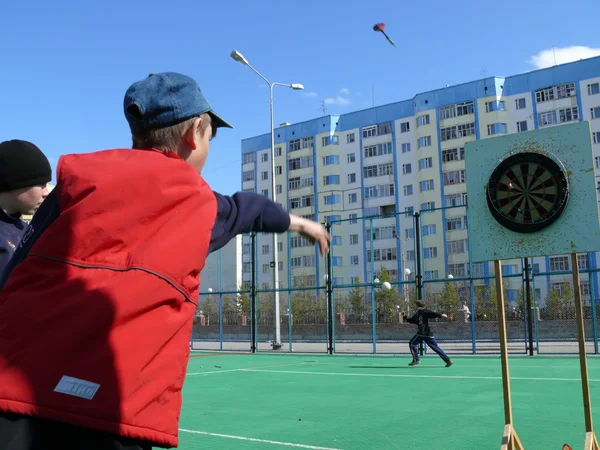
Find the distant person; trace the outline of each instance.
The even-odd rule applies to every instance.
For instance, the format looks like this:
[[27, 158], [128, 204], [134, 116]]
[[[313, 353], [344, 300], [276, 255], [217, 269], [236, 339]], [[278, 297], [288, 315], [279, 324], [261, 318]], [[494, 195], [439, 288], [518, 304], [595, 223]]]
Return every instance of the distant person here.
[[253, 231], [273, 233], [295, 231], [319, 245], [322, 254], [328, 252], [331, 238], [321, 224], [290, 214], [262, 195], [241, 192], [230, 197], [215, 193], [200, 175], [218, 128], [231, 126], [214, 112], [193, 78], [177, 73], [158, 73], [135, 83], [125, 93], [124, 110], [132, 135], [133, 149], [118, 149], [62, 156], [57, 167], [57, 183], [34, 217], [0, 284], [0, 412], [0, 450], [74, 449], [81, 450], [148, 450], [154, 447], [177, 447], [182, 394], [190, 349], [189, 343], [199, 296], [200, 276], [208, 254], [221, 248], [237, 235]]
[[434, 337], [433, 332], [429, 324], [429, 319], [436, 318], [447, 318], [447, 314], [441, 314], [425, 309], [425, 303], [419, 299], [416, 303], [417, 305], [417, 312], [411, 317], [405, 317], [405, 320], [409, 323], [415, 324], [418, 326], [416, 335], [408, 342], [413, 359], [409, 366], [414, 366], [420, 364], [418, 345], [423, 342], [424, 342], [446, 362], [446, 367], [449, 367], [454, 363], [438, 345]]
[[48, 194], [47, 184], [52, 178], [52, 171], [49, 161], [39, 148], [30, 142], [15, 139], [0, 143], [0, 276], [4, 270], [18, 245], [27, 225], [22, 219], [22, 215], [29, 215], [34, 213]]

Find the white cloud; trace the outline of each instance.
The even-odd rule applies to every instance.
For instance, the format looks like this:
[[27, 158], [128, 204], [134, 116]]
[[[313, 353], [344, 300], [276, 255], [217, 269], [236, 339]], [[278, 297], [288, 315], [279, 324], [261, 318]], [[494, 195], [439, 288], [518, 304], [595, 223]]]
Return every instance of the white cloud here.
[[315, 97], [319, 95], [315, 92], [306, 92], [305, 95], [309, 97]]
[[349, 99], [339, 96], [335, 97], [337, 98], [327, 98], [324, 100], [325, 104], [347, 105], [351, 103]]
[[349, 89], [345, 88], [342, 88], [340, 91], [341, 94], [345, 95], [349, 95], [350, 93]]
[[537, 69], [541, 69], [554, 66], [556, 64], [562, 64], [576, 61], [583, 59], [591, 58], [596, 56], [600, 56], [600, 48], [593, 48], [585, 46], [570, 46], [570, 47], [547, 49], [540, 52], [530, 58], [529, 63]]

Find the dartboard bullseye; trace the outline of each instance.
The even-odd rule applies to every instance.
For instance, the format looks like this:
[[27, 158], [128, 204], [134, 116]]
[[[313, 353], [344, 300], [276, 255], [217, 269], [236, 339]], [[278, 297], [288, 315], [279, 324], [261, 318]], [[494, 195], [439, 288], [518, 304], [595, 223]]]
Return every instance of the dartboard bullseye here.
[[526, 152], [513, 155], [505, 159], [496, 167], [488, 181], [487, 194], [487, 203], [492, 215], [501, 225], [510, 230], [521, 233], [531, 233], [539, 231], [549, 226], [557, 220], [565, 209], [569, 195], [569, 185], [567, 176], [560, 163], [543, 154]]

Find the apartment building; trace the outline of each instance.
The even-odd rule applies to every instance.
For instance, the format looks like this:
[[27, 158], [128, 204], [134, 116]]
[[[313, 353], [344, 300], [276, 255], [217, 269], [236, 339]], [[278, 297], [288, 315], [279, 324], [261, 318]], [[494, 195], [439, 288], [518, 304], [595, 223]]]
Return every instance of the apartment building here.
[[[275, 130], [276, 201], [293, 213], [332, 224], [334, 284], [350, 285], [356, 277], [369, 282], [381, 267], [386, 267], [393, 279], [411, 278], [415, 271], [415, 239], [413, 213], [420, 211], [423, 272], [426, 280], [491, 275], [492, 263], [469, 263], [467, 203], [464, 146], [469, 141], [579, 121], [590, 121], [597, 181], [600, 191], [600, 56], [508, 77], [493, 77], [417, 94], [412, 99], [340, 115], [330, 115], [295, 124], [284, 124]], [[280, 287], [322, 284], [326, 271], [325, 260], [310, 243], [300, 237], [281, 235], [278, 242]], [[271, 196], [271, 165], [270, 134], [242, 140], [242, 190]], [[258, 288], [272, 288], [273, 270], [271, 263], [273, 257], [272, 238], [261, 234], [256, 241]], [[532, 259], [533, 271], [540, 274], [570, 270], [569, 256], [556, 255]], [[535, 292], [542, 298], [552, 287], [559, 288], [570, 276], [545, 275], [536, 278]], [[250, 239], [245, 235], [242, 242], [242, 279], [250, 280]], [[598, 283], [596, 275], [582, 280], [583, 294], [589, 297], [592, 287], [598, 298]], [[580, 255], [580, 269], [597, 268], [598, 254]], [[504, 274], [521, 272], [521, 260], [504, 261]]]

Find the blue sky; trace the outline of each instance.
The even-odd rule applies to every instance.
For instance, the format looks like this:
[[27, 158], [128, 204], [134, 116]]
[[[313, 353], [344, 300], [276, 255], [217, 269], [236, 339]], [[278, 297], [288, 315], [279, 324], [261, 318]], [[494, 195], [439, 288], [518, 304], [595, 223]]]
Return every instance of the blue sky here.
[[[236, 0], [216, 2], [137, 0], [66, 0], [32, 1], [4, 2], [0, 10], [0, 141], [17, 138], [33, 141], [49, 156], [54, 166], [59, 155], [130, 146], [130, 138], [122, 110], [123, 93], [131, 83], [153, 72], [176, 71], [195, 77], [216, 111], [235, 125], [235, 129], [222, 131], [212, 144], [211, 153], [203, 174], [213, 188], [229, 195], [240, 188], [240, 140], [269, 131], [268, 86], [249, 69], [229, 58], [233, 48], [243, 53], [252, 65], [273, 81], [305, 84], [303, 93], [280, 87], [275, 92], [275, 123], [303, 121], [322, 115], [321, 102], [326, 101], [326, 114], [339, 114], [372, 106], [372, 85], [376, 106], [413, 97], [416, 93], [493, 75], [506, 76], [531, 70], [553, 58], [551, 49], [555, 45], [559, 62], [600, 54], [600, 36], [597, 32], [600, 4], [595, 0], [564, 2], [547, 0], [542, 7], [520, 0], [499, 2], [463, 1], [402, 2], [395, 0], [259, 1]], [[398, 48], [392, 47], [382, 35], [371, 30], [374, 23], [382, 21]]]

